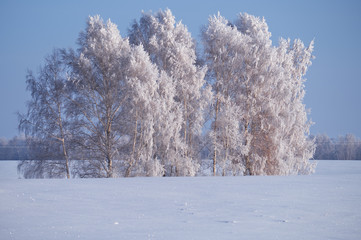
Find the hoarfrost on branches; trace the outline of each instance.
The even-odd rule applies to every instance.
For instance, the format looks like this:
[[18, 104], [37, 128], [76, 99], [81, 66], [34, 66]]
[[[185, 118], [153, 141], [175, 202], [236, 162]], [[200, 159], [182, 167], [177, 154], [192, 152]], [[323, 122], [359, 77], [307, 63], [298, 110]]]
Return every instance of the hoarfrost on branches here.
[[171, 11], [167, 9], [153, 14], [144, 12], [140, 19], [131, 25], [128, 38], [121, 37], [116, 25], [109, 20], [105, 22], [99, 16], [89, 17], [85, 31], [79, 34], [78, 50], [57, 50], [42, 71], [37, 80], [31, 73], [28, 77], [28, 88], [32, 94], [32, 99], [28, 104], [28, 115], [20, 115], [20, 126], [27, 134], [29, 142], [38, 146], [42, 153], [54, 153], [44, 158], [56, 160], [51, 163], [26, 161], [19, 165], [19, 169], [29, 169], [27, 177], [64, 176], [70, 177], [69, 167], [73, 176], [84, 177], [182, 176], [194, 176], [203, 171], [200, 167], [205, 165], [202, 157], [206, 151], [212, 160], [211, 172], [215, 175], [271, 175], [310, 174], [315, 166], [308, 161], [314, 154], [315, 144], [308, 136], [311, 123], [307, 118], [307, 111], [303, 103], [305, 76], [312, 59], [313, 41], [307, 47], [299, 40], [280, 39], [277, 47], [272, 44], [271, 35], [265, 20], [242, 12], [234, 22], [230, 22], [219, 14], [211, 17], [202, 32], [203, 56], [196, 55], [196, 43], [186, 26], [176, 20]]
[[209, 99], [204, 99], [210, 95], [203, 94], [205, 82], [204, 78], [206, 71], [206, 67], [200, 67], [196, 65], [196, 58], [195, 43], [185, 25], [180, 22], [176, 23], [175, 18], [169, 9], [166, 10], [157, 12], [155, 15], [144, 13], [138, 23], [136, 20], [129, 30], [129, 38], [131, 43], [143, 45], [145, 49], [149, 54], [151, 59], [157, 66], [160, 71], [163, 71], [170, 76], [170, 80], [174, 86], [174, 104], [179, 105], [177, 108], [181, 111], [182, 122], [180, 131], [181, 139], [178, 139], [177, 148], [179, 152], [176, 162], [175, 171], [176, 175], [195, 175], [199, 166], [197, 160], [201, 151], [198, 147], [201, 140], [201, 133], [204, 121], [204, 110]]
[[[303, 104], [304, 88], [304, 76], [312, 58], [313, 42], [306, 48], [300, 40], [295, 40], [293, 44], [282, 39], [278, 47], [272, 46], [271, 35], [265, 20], [246, 14], [241, 14], [233, 24], [219, 15], [210, 17], [208, 25], [203, 32], [203, 40], [205, 47], [205, 53], [211, 74], [211, 79], [215, 93], [213, 132], [220, 131], [220, 127], [223, 123], [219, 119], [219, 114], [225, 106], [231, 102], [240, 108], [240, 114], [235, 119], [241, 127], [239, 133], [243, 140], [240, 144], [244, 150], [242, 157], [245, 175], [271, 175], [302, 174], [312, 172], [313, 166], [307, 161], [312, 157], [314, 150], [314, 143], [306, 138], [309, 131], [310, 124], [307, 120], [307, 113]], [[220, 138], [213, 139], [214, 152], [213, 156], [214, 174], [216, 174], [217, 156]], [[227, 136], [226, 127], [219, 133]]]

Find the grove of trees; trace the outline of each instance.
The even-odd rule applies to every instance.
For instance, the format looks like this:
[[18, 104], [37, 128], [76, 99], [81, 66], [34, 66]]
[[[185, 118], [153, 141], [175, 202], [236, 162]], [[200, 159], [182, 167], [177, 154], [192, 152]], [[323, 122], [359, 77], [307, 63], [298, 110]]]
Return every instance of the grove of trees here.
[[319, 134], [321, 135], [311, 136], [311, 137], [315, 142], [317, 146], [314, 156], [314, 159], [321, 160], [361, 160], [361, 140], [353, 135], [351, 134], [347, 134], [344, 136], [340, 136], [336, 138], [331, 138], [325, 134]]
[[128, 37], [121, 37], [116, 25], [109, 20], [105, 22], [99, 16], [89, 17], [86, 29], [79, 34], [78, 49], [56, 49], [46, 59], [38, 74], [29, 73], [27, 77], [27, 89], [31, 94], [27, 113], [19, 115], [19, 128], [25, 133], [32, 160], [22, 161], [17, 168], [27, 177], [119, 177], [142, 176], [193, 176], [208, 172], [214, 175], [280, 175], [312, 173], [315, 166], [309, 162], [315, 151], [314, 140], [308, 138], [310, 123], [307, 119], [307, 111], [303, 103], [305, 75], [312, 59], [313, 41], [307, 47], [299, 40], [280, 39], [278, 46], [274, 46], [265, 20], [245, 13], [239, 15], [233, 23], [219, 14], [211, 17], [202, 31], [203, 52], [197, 52], [196, 43], [185, 25], [177, 21], [168, 8], [153, 14], [145, 13], [128, 28]]

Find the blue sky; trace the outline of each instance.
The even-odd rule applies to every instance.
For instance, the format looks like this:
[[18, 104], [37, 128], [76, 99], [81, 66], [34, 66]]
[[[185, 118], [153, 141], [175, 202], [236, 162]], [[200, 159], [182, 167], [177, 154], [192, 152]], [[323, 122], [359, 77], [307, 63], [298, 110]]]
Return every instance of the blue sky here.
[[79, 32], [83, 30], [88, 16], [98, 14], [104, 19], [110, 19], [117, 24], [122, 36], [126, 36], [127, 30], [133, 19], [139, 19], [142, 10], [155, 12], [160, 9], [170, 8], [177, 20], [181, 20], [187, 26], [193, 37], [199, 40], [201, 26], [207, 23], [208, 17], [220, 11], [221, 15], [231, 20], [235, 19], [239, 12], [246, 12], [253, 15], [265, 17], [272, 35], [273, 44], [277, 45], [279, 37], [290, 38], [299, 38], [306, 44], [315, 39], [315, 59], [307, 74], [305, 105], [311, 109], [310, 118], [316, 123], [311, 128], [311, 134], [325, 133], [332, 137], [336, 137], [348, 133], [361, 137], [361, 73], [361, 1], [350, 1], [345, 0], [335, 1], [306, 0], [300, 1], [256, 1], [228, 1], [224, 0], [218, 1], [207, 0], [203, 1], [188, 0], [168, 1], [135, 1], [109, 1], [105, 0], [99, 1], [71, 0], [53, 1], [49, 0], [39, 1], [34, 0], [30, 1], [2, 0], [0, 4], [0, 137], [10, 138], [18, 134], [16, 111], [25, 112], [26, 108], [25, 102], [31, 97], [26, 91], [25, 79], [27, 68], [36, 72], [44, 57], [51, 52], [53, 48], [75, 48]]

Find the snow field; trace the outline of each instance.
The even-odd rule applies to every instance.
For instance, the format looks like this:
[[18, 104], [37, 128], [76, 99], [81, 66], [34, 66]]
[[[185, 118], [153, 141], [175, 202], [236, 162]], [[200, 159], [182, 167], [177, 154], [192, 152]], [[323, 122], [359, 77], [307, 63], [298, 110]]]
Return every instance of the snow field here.
[[316, 175], [306, 176], [205, 177], [171, 178], [132, 178], [110, 179], [60, 179], [29, 180], [4, 178], [0, 179], [0, 239], [119, 239], [308, 239], [360, 239], [361, 231], [361, 161], [319, 161]]

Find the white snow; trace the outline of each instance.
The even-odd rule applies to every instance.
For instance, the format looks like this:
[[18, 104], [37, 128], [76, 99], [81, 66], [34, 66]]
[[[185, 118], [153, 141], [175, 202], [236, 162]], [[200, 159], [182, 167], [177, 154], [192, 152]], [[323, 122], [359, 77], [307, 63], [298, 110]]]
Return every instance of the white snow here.
[[[48, 239], [199, 239], [317, 239], [361, 239], [361, 161], [319, 161], [316, 174], [307, 176], [203, 177], [92, 179], [31, 180], [17, 179], [17, 176], [0, 179], [0, 240], [25, 239], [29, 240]], [[6, 162], [0, 162], [1, 176], [5, 168]]]
[[18, 161], [10, 161], [0, 160], [0, 181], [2, 181], [4, 179], [15, 179], [19, 178], [18, 175], [17, 171], [17, 167]]

